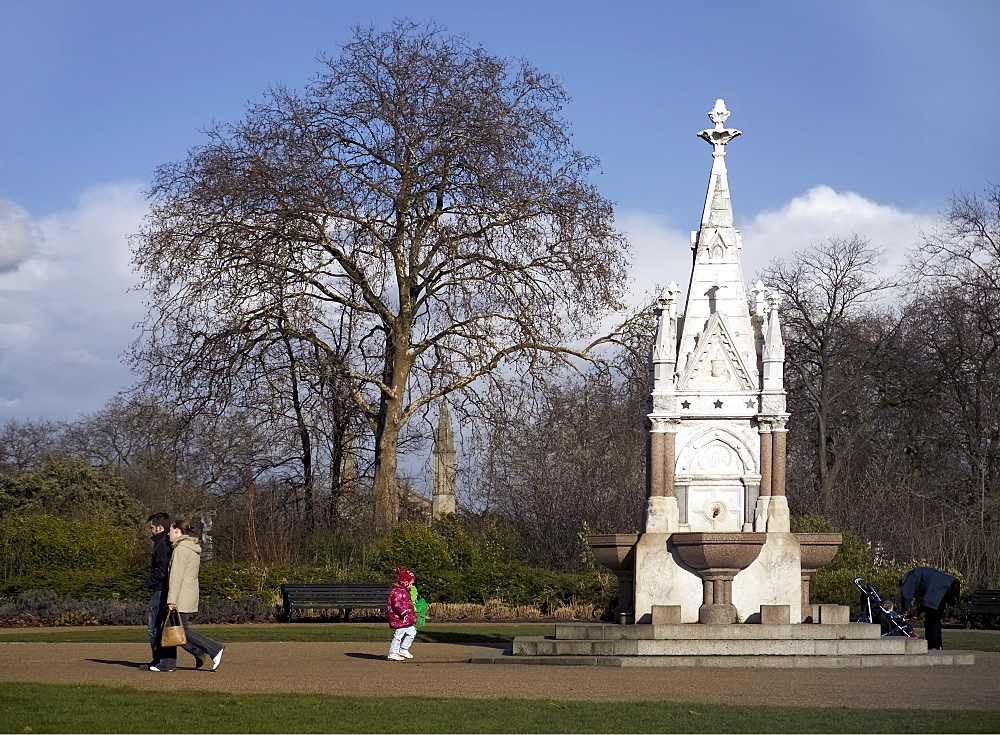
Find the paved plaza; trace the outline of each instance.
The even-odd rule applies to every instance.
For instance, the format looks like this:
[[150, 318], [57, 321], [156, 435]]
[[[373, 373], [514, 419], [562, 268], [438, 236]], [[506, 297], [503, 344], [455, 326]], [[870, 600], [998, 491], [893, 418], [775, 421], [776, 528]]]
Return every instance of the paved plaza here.
[[976, 653], [974, 666], [802, 670], [790, 669], [611, 669], [589, 666], [485, 666], [466, 663], [472, 657], [495, 654], [498, 649], [479, 645], [416, 643], [413, 648], [415, 660], [395, 663], [384, 660], [387, 643], [235, 643], [228, 647], [221, 668], [215, 672], [194, 670], [193, 659], [182, 652], [177, 672], [156, 674], [138, 668], [150, 651], [141, 643], [0, 643], [0, 682], [28, 682], [124, 686], [163, 691], [192, 689], [232, 693], [287, 692], [358, 696], [393, 696], [405, 691], [413, 696], [621, 701], [673, 701], [711, 703], [887, 708], [1000, 710], [1000, 653]]

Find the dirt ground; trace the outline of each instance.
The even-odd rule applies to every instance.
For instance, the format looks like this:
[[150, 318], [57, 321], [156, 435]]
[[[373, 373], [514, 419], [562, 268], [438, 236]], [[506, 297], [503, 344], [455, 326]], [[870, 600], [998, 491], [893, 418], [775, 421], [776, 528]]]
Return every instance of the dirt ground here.
[[150, 653], [143, 643], [0, 643], [0, 682], [117, 685], [164, 691], [192, 689], [233, 693], [290, 692], [370, 696], [407, 694], [438, 697], [648, 701], [853, 707], [1000, 710], [1000, 653], [976, 653], [975, 665], [854, 669], [703, 669], [681, 668], [630, 669], [583, 666], [545, 666], [483, 665], [466, 663], [470, 657], [494, 654], [498, 649], [482, 646], [419, 642], [413, 646], [414, 660], [388, 663], [385, 659], [386, 643], [234, 643], [227, 648], [221, 667], [215, 672], [195, 670], [192, 658], [182, 651], [177, 672], [155, 673], [140, 668]]

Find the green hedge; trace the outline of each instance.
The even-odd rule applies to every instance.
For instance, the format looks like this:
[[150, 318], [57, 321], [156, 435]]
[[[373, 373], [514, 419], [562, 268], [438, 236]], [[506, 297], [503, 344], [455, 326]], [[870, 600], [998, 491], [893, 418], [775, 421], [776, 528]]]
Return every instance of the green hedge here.
[[150, 593], [144, 586], [146, 569], [138, 567], [126, 570], [107, 570], [93, 571], [69, 569], [43, 570], [10, 579], [0, 587], [0, 595], [11, 597], [35, 590], [49, 590], [61, 596], [77, 599], [92, 599], [96, 598], [129, 601], [148, 600]]
[[502, 559], [496, 550], [485, 548], [470, 538], [454, 519], [445, 519], [432, 528], [418, 523], [401, 525], [380, 544], [375, 565], [388, 581], [393, 578], [392, 569], [397, 566], [409, 569], [416, 574], [415, 583], [421, 593], [429, 602], [484, 603], [490, 600], [501, 600], [510, 605], [535, 605], [547, 613], [565, 603], [589, 603], [602, 608], [608, 607], [617, 592], [617, 582], [612, 575], [597, 571], [576, 573], [556, 572]]
[[71, 521], [44, 514], [23, 514], [9, 513], [0, 520], [0, 582], [16, 577], [38, 573], [74, 571], [108, 573], [121, 571], [135, 564], [141, 552], [136, 535], [128, 531], [100, 524]]

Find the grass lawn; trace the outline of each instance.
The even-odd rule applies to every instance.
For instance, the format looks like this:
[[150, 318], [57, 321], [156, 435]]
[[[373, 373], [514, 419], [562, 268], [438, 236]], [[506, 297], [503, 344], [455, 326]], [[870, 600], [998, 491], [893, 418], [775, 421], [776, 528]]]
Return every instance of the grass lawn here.
[[[245, 625], [199, 626], [195, 620], [193, 627], [203, 630], [213, 638], [225, 644], [241, 642], [385, 642], [391, 635], [386, 623], [369, 623]], [[554, 635], [554, 624], [515, 624], [435, 623], [421, 628], [417, 638], [417, 642], [431, 642], [488, 645], [506, 645], [516, 636]], [[123, 626], [98, 628], [79, 627], [33, 628], [0, 631], [0, 642], [139, 643], [148, 641], [146, 627]]]
[[0, 732], [9, 733], [179, 733], [362, 732], [439, 733], [593, 733], [996, 733], [1000, 724], [999, 712], [805, 708], [686, 703], [634, 702], [566, 702], [550, 700], [480, 700], [437, 698], [365, 698], [299, 694], [265, 694], [242, 695], [196, 692], [151, 692], [122, 687], [69, 686], [16, 683], [4, 685], [0, 693]]
[[[296, 623], [298, 624], [204, 626], [205, 631], [212, 637], [225, 644], [240, 642], [385, 642], [388, 630], [385, 623], [340, 623], [328, 624]], [[488, 645], [506, 645], [516, 636], [550, 636], [554, 634], [554, 624], [433, 623], [421, 628], [417, 638], [417, 642], [431, 642]], [[77, 643], [124, 642], [139, 643], [147, 641], [146, 627], [124, 626], [105, 628], [73, 627], [61, 628], [30, 628], [0, 631], [0, 642], [72, 642]], [[945, 629], [942, 634], [946, 649], [991, 652], [1000, 652], [1000, 631]]]

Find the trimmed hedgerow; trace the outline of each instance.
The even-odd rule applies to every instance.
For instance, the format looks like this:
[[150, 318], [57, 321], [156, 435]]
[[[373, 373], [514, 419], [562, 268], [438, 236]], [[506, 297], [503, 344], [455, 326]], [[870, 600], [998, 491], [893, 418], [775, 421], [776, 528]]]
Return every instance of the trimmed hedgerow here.
[[95, 572], [120, 571], [135, 563], [140, 556], [137, 538], [133, 533], [101, 524], [72, 521], [45, 514], [9, 514], [0, 519], [0, 581], [40, 572], [73, 570]]
[[[129, 601], [114, 599], [76, 599], [60, 595], [52, 590], [35, 590], [20, 594], [16, 598], [0, 600], [0, 626], [123, 625], [145, 625], [147, 621], [147, 603], [142, 601]], [[203, 624], [217, 623], [265, 622], [273, 619], [274, 609], [259, 597], [249, 596], [233, 600], [222, 598], [208, 598], [200, 602], [196, 621]]]

